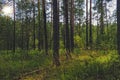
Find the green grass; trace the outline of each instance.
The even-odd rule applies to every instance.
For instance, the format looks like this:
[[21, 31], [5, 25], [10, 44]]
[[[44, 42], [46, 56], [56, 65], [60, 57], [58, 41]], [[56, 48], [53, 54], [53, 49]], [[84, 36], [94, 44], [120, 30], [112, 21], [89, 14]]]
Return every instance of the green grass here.
[[4, 51], [1, 52], [0, 57], [0, 80], [13, 80], [13, 78], [17, 77], [25, 73], [32, 71], [36, 69], [40, 69], [43, 70], [39, 73], [34, 73], [31, 75], [24, 76], [22, 80], [33, 80], [37, 79], [42, 80], [120, 80], [120, 58], [116, 51], [115, 50], [101, 51], [95, 51], [85, 50], [75, 49], [74, 55], [72, 52], [72, 59], [70, 60], [66, 60], [65, 57], [65, 50], [62, 50], [61, 48], [60, 53], [61, 66], [56, 68], [55, 66], [52, 66], [52, 51], [49, 51], [50, 55], [48, 56], [45, 55], [43, 51], [39, 52], [40, 51], [28, 51], [30, 52], [24, 51], [18, 51], [14, 54], [11, 52], [10, 51], [7, 53]]
[[0, 80], [13, 80], [14, 78], [19, 76], [24, 73], [31, 71], [35, 69], [42, 68], [45, 66], [48, 66], [51, 62], [51, 58], [50, 56], [46, 56], [46, 55], [38, 51], [29, 51], [31, 52], [23, 51], [17, 51], [16, 53], [8, 52], [9, 53], [3, 52], [0, 54]]
[[[60, 62], [62, 63], [61, 66], [56, 68], [57, 67], [50, 67], [50, 68], [46, 70], [48, 71], [43, 71], [43, 72], [39, 74], [35, 74], [30, 76], [25, 77], [23, 80], [33, 80], [37, 79], [44, 80], [120, 80], [120, 58], [116, 52], [116, 51], [111, 50], [109, 51], [107, 52], [109, 53], [105, 53], [101, 51], [80, 51], [85, 53], [81, 53], [76, 55], [72, 55], [73, 57], [73, 59], [72, 60], [64, 61]], [[41, 77], [42, 75], [42, 79]]]

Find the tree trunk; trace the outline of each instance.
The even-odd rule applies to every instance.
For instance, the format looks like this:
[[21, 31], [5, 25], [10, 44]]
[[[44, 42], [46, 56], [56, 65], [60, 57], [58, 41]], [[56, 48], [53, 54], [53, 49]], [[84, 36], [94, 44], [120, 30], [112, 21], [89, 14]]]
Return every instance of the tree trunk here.
[[71, 6], [70, 19], [70, 38], [71, 42], [70, 43], [71, 50], [73, 53], [74, 49], [74, 0], [71, 0]]
[[105, 1], [105, 9], [106, 17], [106, 21], [107, 31], [108, 41], [109, 39], [109, 29], [108, 20], [108, 16], [107, 5], [107, 1]]
[[90, 23], [89, 36], [89, 43], [91, 49], [92, 47], [92, 0], [90, 0]]
[[103, 4], [103, 0], [100, 1], [101, 7], [100, 5], [101, 8], [101, 12], [100, 21], [101, 25], [100, 23], [101, 30], [101, 34], [105, 33], [104, 32], [104, 13]]
[[88, 0], [86, 0], [86, 50], [88, 47], [89, 40], [88, 35]]
[[[52, 49], [52, 45], [53, 47], [52, 43], [53, 45], [53, 30], [52, 32], [53, 28], [51, 27], [50, 38], [50, 49]], [[53, 2], [52, 1], [54, 0], [51, 0], [51, 26], [54, 26], [53, 25]]]
[[15, 0], [13, 0], [13, 7], [14, 17], [14, 21], [13, 34], [13, 52], [15, 52], [15, 46], [16, 40], [14, 39], [16, 39], [15, 35], [16, 37], [15, 32], [15, 23], [16, 25], [15, 16]]
[[117, 0], [117, 45], [118, 53], [120, 56], [120, 0]]
[[35, 39], [35, 35], [36, 37], [35, 32], [35, 4], [34, 0], [32, 1], [33, 5], [33, 47], [34, 51], [36, 47], [35, 42], [36, 44]]
[[41, 22], [40, 15], [41, 17], [40, 8], [40, 0], [38, 0], [38, 50], [44, 49], [43, 48], [43, 31], [41, 30], [43, 30], [41, 26]]
[[57, 0], [53, 0], [53, 64], [57, 65], [55, 66], [60, 66], [59, 55], [59, 21], [58, 8]]
[[66, 37], [66, 43], [65, 41], [66, 45], [66, 57], [67, 59], [71, 58], [70, 51], [70, 41], [69, 30], [68, 17], [68, 0], [63, 0], [64, 7], [64, 11], [65, 25], [65, 30], [66, 34], [64, 35], [66, 35], [65, 39]]
[[44, 33], [45, 45], [45, 52], [47, 56], [48, 54], [48, 43], [47, 34], [46, 21], [46, 11], [45, 4], [45, 0], [42, 0], [42, 4], [43, 12], [43, 21], [44, 29]]

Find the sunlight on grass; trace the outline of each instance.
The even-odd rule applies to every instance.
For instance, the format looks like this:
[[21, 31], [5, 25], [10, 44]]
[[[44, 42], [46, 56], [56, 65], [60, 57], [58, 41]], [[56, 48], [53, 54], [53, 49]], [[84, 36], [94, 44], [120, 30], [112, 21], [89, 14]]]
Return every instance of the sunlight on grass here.
[[106, 56], [101, 56], [97, 58], [96, 57], [96, 61], [100, 62], [101, 63], [108, 63], [110, 61], [111, 57], [107, 55], [108, 56], [104, 55]]
[[[3, 79], [11, 78], [11, 80], [13, 76], [17, 76], [22, 75], [22, 74], [33, 70], [37, 68], [40, 69], [41, 69], [41, 71], [37, 73], [34, 73], [31, 75], [26, 76], [21, 79], [22, 80], [39, 80], [37, 79], [44, 80], [89, 80], [97, 80], [98, 76], [101, 80], [109, 80], [109, 78], [114, 78], [114, 75], [111, 74], [112, 71], [119, 79], [119, 76], [118, 76], [120, 73], [118, 67], [120, 67], [119, 62], [119, 56], [113, 51], [107, 51], [110, 53], [104, 54], [99, 51], [100, 52], [92, 51], [79, 51], [81, 52], [80, 54], [76, 53], [78, 54], [71, 53], [72, 55], [72, 59], [70, 60], [66, 60], [65, 58], [65, 54], [61, 54], [60, 57], [61, 62], [61, 66], [56, 68], [57, 67], [52, 66], [52, 55], [45, 57], [45, 54], [41, 53], [38, 53], [38, 51], [31, 51], [31, 52], [27, 54], [21, 55], [20, 51], [19, 54], [15, 54], [14, 56], [10, 54], [1, 54], [0, 59], [1, 64], [0, 67], [0, 72], [4, 72], [2, 73], [0, 73], [0, 77], [2, 76], [6, 77]], [[107, 77], [105, 76], [106, 74], [107, 76]], [[23, 59], [25, 60], [22, 60]]]

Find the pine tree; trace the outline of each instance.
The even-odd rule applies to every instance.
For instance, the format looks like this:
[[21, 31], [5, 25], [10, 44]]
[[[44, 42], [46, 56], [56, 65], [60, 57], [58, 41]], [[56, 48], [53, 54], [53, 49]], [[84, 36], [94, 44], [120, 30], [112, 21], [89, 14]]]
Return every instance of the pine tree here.
[[93, 43], [92, 36], [92, 0], [90, 0], [90, 23], [89, 36], [89, 43], [91, 49], [92, 47], [92, 41]]
[[15, 45], [16, 41], [16, 38], [15, 35], [16, 37], [15, 32], [16, 28], [14, 27], [16, 26], [15, 23], [16, 23], [15, 18], [16, 18], [15, 15], [15, 0], [13, 0], [13, 7], [14, 17], [14, 21], [13, 34], [13, 52], [15, 52], [15, 49], [16, 45], [15, 47], [16, 43]]
[[71, 5], [70, 18], [70, 44], [71, 50], [73, 53], [74, 47], [74, 0], [71, 0]]
[[64, 8], [64, 13], [65, 27], [65, 42], [66, 46], [65, 44], [66, 52], [66, 57], [67, 59], [71, 58], [70, 51], [70, 33], [69, 28], [68, 15], [68, 0], [63, 0]]
[[88, 0], [86, 0], [86, 48], [88, 48], [89, 39], [88, 36]]
[[44, 30], [44, 34], [45, 46], [45, 52], [47, 56], [48, 54], [48, 43], [47, 32], [46, 19], [46, 11], [45, 4], [45, 0], [42, 0], [42, 4], [43, 12], [43, 20]]
[[53, 0], [53, 62], [56, 66], [60, 66], [59, 55], [59, 21], [58, 8], [57, 0]]
[[118, 52], [120, 55], [120, 0], [117, 0], [117, 44]]

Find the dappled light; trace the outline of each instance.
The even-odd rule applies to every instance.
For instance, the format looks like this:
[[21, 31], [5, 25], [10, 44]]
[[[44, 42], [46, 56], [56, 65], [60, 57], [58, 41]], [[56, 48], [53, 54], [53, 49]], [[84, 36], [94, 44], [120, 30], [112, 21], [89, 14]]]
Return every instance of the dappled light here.
[[0, 80], [120, 80], [120, 0], [63, 0], [0, 0]]

